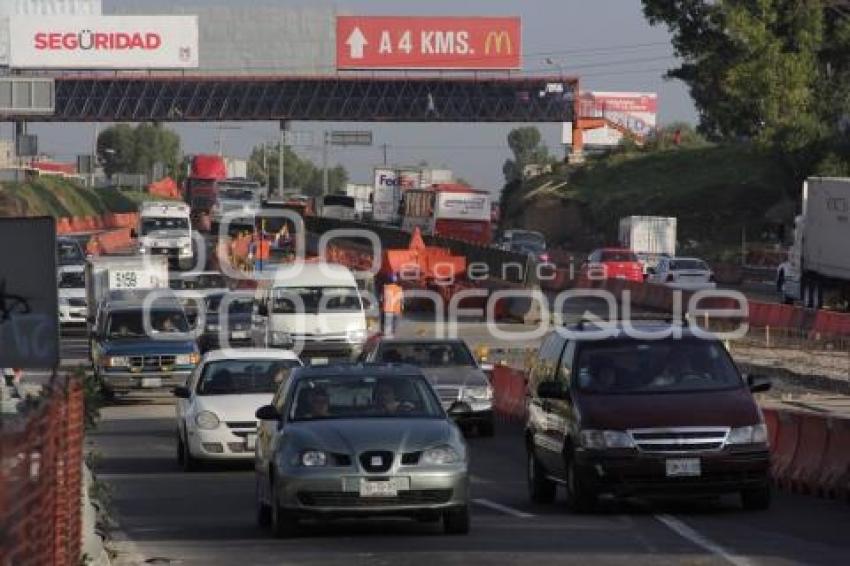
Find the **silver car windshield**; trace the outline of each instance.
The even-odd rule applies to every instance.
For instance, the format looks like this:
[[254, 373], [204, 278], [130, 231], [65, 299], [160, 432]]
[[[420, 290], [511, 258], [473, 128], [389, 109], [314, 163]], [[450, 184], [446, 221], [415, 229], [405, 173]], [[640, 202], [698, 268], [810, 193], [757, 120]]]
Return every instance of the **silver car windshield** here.
[[443, 418], [444, 414], [436, 397], [425, 379], [417, 376], [369, 377], [328, 376], [300, 380], [296, 385], [289, 411], [289, 419], [293, 421], [305, 421], [335, 419], [381, 418]]

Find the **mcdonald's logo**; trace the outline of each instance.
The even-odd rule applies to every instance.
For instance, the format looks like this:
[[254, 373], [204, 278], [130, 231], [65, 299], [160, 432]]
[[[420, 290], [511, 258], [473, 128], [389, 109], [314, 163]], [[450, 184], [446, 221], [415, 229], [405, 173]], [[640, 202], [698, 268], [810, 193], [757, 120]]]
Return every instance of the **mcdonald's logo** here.
[[490, 31], [487, 36], [485, 42], [485, 55], [490, 55], [495, 51], [495, 55], [513, 55], [513, 47], [511, 38], [509, 32], [504, 30], [499, 31]]

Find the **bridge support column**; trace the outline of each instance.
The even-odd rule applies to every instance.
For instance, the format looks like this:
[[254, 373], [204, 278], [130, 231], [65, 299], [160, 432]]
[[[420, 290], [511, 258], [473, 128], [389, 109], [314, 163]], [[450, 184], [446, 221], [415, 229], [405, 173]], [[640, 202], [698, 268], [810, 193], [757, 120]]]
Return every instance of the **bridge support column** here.
[[583, 143], [583, 132], [581, 120], [577, 118], [573, 120], [572, 137], [572, 148], [570, 153], [568, 156], [568, 162], [571, 164], [579, 164], [584, 162]]

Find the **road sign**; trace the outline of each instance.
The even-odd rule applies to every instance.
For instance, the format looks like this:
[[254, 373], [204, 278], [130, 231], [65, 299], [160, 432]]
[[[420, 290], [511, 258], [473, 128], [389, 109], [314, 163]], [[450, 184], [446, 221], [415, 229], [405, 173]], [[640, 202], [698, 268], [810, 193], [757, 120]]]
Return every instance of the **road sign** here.
[[508, 70], [521, 68], [522, 41], [520, 17], [404, 17], [338, 16], [337, 21], [337, 69], [431, 69]]
[[313, 145], [313, 132], [309, 131], [299, 131], [281, 130], [283, 139], [283, 144], [286, 146], [308, 146]]
[[370, 131], [331, 131], [329, 140], [330, 144], [336, 146], [373, 146], [373, 133]]
[[46, 78], [1, 77], [0, 82], [0, 114], [6, 113], [13, 114], [52, 115], [55, 111], [55, 88], [54, 79]]

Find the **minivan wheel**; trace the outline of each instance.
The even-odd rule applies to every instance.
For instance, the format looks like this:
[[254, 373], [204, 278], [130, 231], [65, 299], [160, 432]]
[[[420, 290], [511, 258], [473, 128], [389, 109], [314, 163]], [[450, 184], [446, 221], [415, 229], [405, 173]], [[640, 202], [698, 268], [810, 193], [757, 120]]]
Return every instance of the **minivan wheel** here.
[[770, 508], [772, 496], [770, 486], [767, 484], [759, 487], [742, 490], [740, 494], [742, 505], [745, 510], [754, 511], [762, 511]]
[[532, 449], [529, 449], [527, 455], [527, 472], [529, 495], [532, 502], [537, 503], [553, 503], [556, 493], [556, 484], [545, 475], [545, 471], [536, 457]]
[[597, 502], [597, 495], [588, 484], [577, 469], [574, 458], [571, 458], [567, 464], [567, 479], [566, 486], [568, 506], [576, 513], [587, 513], [591, 512], [595, 509]]

